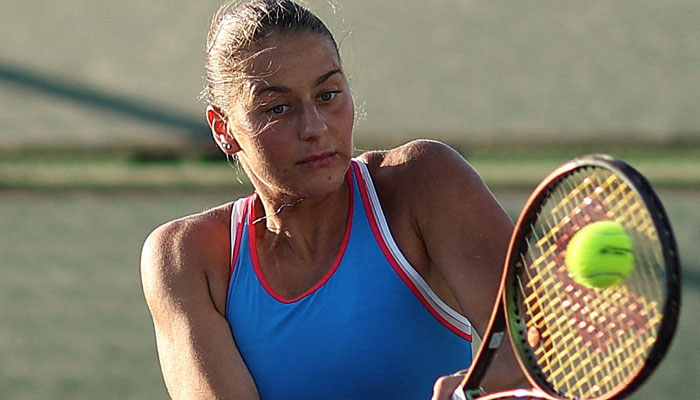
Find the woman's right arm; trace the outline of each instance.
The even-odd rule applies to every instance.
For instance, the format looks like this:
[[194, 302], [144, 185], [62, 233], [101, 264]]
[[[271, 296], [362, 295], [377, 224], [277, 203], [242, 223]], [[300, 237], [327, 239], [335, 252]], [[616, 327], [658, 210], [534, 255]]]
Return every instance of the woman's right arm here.
[[259, 399], [256, 386], [237, 349], [224, 313], [225, 289], [220, 282], [212, 284], [218, 277], [227, 276], [227, 272], [212, 274], [212, 267], [228, 265], [228, 234], [211, 229], [211, 224], [199, 224], [181, 220], [162, 226], [149, 235], [144, 245], [141, 261], [141, 272], [144, 294], [154, 322], [156, 343], [162, 372], [167, 389], [173, 399], [237, 399], [248, 400]]

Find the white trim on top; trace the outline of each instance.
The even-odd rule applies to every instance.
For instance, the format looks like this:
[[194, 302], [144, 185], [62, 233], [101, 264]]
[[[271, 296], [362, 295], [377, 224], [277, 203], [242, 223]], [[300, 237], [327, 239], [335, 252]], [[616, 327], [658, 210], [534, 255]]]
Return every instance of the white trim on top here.
[[358, 159], [354, 159], [357, 163], [361, 173], [366, 183], [366, 188], [375, 217], [376, 222], [379, 228], [383, 239], [398, 264], [403, 271], [415, 285], [418, 290], [423, 297], [438, 314], [455, 327], [466, 334], [471, 335], [471, 324], [468, 319], [453, 309], [441, 300], [404, 256], [394, 240], [382, 209], [368, 169], [364, 161]]
[[238, 231], [238, 225], [244, 222], [242, 218], [248, 198], [247, 197], [236, 200], [232, 207], [231, 215], [230, 230], [230, 241], [231, 251], [230, 258], [231, 262], [235, 262], [234, 258], [236, 250], [236, 242]]

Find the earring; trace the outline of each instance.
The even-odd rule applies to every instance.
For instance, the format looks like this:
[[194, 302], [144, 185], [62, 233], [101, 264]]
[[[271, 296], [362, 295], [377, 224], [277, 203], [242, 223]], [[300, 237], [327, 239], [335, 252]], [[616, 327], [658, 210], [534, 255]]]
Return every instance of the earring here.
[[228, 143], [223, 143], [222, 145], [225, 150], [230, 150], [232, 149], [232, 145]]

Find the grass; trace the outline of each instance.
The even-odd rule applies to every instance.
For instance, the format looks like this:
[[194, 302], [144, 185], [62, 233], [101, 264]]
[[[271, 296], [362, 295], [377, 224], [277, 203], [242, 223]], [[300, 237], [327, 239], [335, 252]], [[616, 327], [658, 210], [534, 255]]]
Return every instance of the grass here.
[[48, 194], [24, 193], [4, 193], [0, 199], [0, 222], [5, 232], [0, 249], [3, 278], [0, 283], [0, 389], [6, 399], [152, 399], [165, 398], [156, 361], [150, 322], [140, 290], [138, 260], [141, 243], [150, 230], [166, 220], [225, 201], [229, 195], [137, 194], [67, 192]]
[[[0, 248], [3, 277], [0, 283], [0, 390], [6, 399], [167, 399], [161, 382], [153, 341], [152, 329], [140, 289], [138, 269], [138, 254], [143, 239], [152, 228], [165, 221], [222, 203], [238, 196], [235, 190], [228, 192], [197, 193], [176, 191], [154, 192], [4, 192], [0, 198], [0, 223], [5, 232]], [[677, 233], [686, 275], [683, 312], [679, 332], [667, 360], [649, 383], [633, 399], [667, 398], [667, 393], [675, 393], [680, 398], [691, 398], [699, 388], [695, 379], [700, 363], [695, 347], [700, 328], [692, 305], [700, 303], [700, 252], [698, 248], [700, 217], [696, 210], [700, 192], [662, 191], [662, 195]], [[496, 194], [512, 215], [517, 214], [528, 192], [518, 190], [497, 190]]]
[[181, 160], [162, 162], [136, 162], [119, 159], [109, 160], [81, 160], [77, 161], [55, 160], [43, 161], [29, 160], [0, 163], [0, 188], [10, 189], [57, 190], [65, 189], [104, 190], [120, 190], [129, 189], [134, 190], [183, 189], [222, 189], [232, 185], [236, 179], [236, 173], [227, 167], [225, 161], [217, 162]]
[[[129, 149], [86, 151], [41, 152], [29, 153], [19, 152], [4, 154], [0, 158], [0, 189], [61, 190], [157, 190], [166, 189], [189, 190], [225, 190], [240, 181], [247, 186], [247, 179], [241, 170], [232, 171], [221, 156], [212, 152], [211, 147], [198, 147], [188, 152], [174, 148], [166, 151]], [[563, 145], [546, 144], [473, 146], [455, 144], [456, 148], [471, 162], [491, 187], [531, 189], [555, 167], [576, 156], [592, 153], [609, 153], [630, 163], [644, 174], [656, 187], [685, 189], [700, 188], [700, 144], [694, 143], [667, 143], [660, 145], [599, 144]]]

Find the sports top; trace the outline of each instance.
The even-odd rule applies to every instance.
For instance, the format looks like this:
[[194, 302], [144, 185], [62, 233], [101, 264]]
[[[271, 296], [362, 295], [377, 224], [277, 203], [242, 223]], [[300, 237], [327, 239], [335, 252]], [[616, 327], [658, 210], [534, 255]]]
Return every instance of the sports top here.
[[345, 180], [350, 187], [350, 205], [344, 238], [334, 263], [322, 279], [305, 293], [293, 299], [284, 298], [274, 291], [267, 282], [258, 262], [253, 221], [256, 194], [235, 202], [232, 213], [232, 261], [226, 315], [239, 351], [256, 384], [262, 400], [279, 399], [430, 399], [434, 382], [439, 377], [467, 367], [471, 361], [471, 327], [469, 321], [442, 302], [400, 252], [391, 235], [366, 165], [358, 160], [353, 160]]

